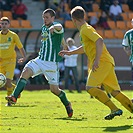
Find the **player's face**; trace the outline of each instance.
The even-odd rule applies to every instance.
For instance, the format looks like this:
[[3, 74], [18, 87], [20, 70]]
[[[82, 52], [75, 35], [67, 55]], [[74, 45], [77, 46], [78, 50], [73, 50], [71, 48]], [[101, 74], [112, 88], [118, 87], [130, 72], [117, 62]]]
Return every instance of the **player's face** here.
[[53, 22], [55, 17], [53, 17], [55, 16], [51, 17], [50, 13], [46, 13], [42, 15], [43, 21], [44, 19], [44, 23], [47, 27], [48, 26]]
[[1, 24], [1, 29], [5, 31], [8, 30], [8, 29], [10, 25], [7, 21], [1, 21], [0, 26]]

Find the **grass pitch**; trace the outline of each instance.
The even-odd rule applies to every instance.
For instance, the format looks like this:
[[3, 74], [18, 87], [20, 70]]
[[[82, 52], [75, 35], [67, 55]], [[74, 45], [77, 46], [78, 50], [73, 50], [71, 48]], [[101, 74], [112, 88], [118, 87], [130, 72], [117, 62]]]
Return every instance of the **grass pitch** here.
[[[68, 118], [66, 112], [66, 111], [59, 98], [53, 95], [50, 91], [46, 90], [42, 91], [25, 91], [23, 92], [21, 97], [18, 101], [16, 105], [11, 107], [5, 107], [6, 102], [4, 98], [6, 94], [6, 91], [1, 91], [0, 93], [1, 105], [0, 118], [1, 116], [0, 123], [0, 133], [102, 133], [106, 132], [110, 133], [114, 132], [121, 133], [133, 133], [133, 123], [132, 114], [129, 112], [119, 103], [113, 98], [111, 98], [118, 106], [120, 108], [124, 111], [123, 115], [119, 117], [115, 117], [114, 119], [109, 121], [105, 120], [104, 121], [104, 116], [111, 112], [110, 111], [106, 106], [94, 99], [95, 98], [90, 98], [90, 95], [85, 91], [84, 91], [80, 94], [75, 91], [74, 93], [70, 93], [66, 91], [68, 99], [71, 101], [73, 107], [74, 113], [73, 117], [72, 118]], [[131, 98], [132, 96], [133, 98], [132, 93], [131, 91], [124, 91], [125, 94]]]

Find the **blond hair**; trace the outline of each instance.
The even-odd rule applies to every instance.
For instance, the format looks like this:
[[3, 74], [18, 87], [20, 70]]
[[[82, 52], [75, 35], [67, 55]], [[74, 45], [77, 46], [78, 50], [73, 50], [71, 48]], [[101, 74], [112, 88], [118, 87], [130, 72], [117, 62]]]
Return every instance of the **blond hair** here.
[[8, 21], [6, 22], [10, 23], [10, 21], [8, 17], [2, 17], [0, 20], [3, 21]]
[[71, 17], [77, 20], [81, 20], [84, 19], [85, 14], [85, 10], [80, 6], [78, 6], [74, 7], [71, 11]]

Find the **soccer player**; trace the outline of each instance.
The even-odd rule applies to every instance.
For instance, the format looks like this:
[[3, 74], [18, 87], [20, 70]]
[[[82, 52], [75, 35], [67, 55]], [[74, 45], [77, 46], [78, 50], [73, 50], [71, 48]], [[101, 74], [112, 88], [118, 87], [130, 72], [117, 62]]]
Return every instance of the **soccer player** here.
[[[16, 64], [16, 56], [15, 45], [18, 48], [22, 56], [23, 57], [18, 60], [18, 63], [21, 63], [25, 61], [26, 60], [26, 56], [25, 51], [21, 42], [17, 34], [10, 30], [9, 31], [10, 24], [10, 20], [6, 17], [2, 17], [0, 20], [1, 31], [0, 32], [0, 72], [4, 74], [6, 76], [7, 80], [5, 87], [7, 91], [7, 96], [11, 95], [15, 86], [12, 82], [13, 77], [14, 75], [14, 71]], [[9, 102], [5, 105], [7, 106], [11, 106], [11, 104]]]
[[72, 111], [70, 100], [69, 102], [64, 91], [59, 88], [59, 76], [58, 63], [62, 58], [57, 54], [59, 53], [61, 44], [62, 44], [64, 49], [67, 49], [67, 45], [66, 45], [63, 37], [64, 31], [64, 30], [61, 24], [57, 22], [54, 22], [55, 16], [56, 15], [55, 11], [49, 8], [45, 10], [44, 9], [42, 16], [44, 23], [42, 27], [42, 35], [41, 33], [42, 38], [41, 42], [42, 44], [39, 53], [38, 57], [28, 62], [25, 66], [21, 74], [20, 78], [14, 91], [11, 96], [7, 96], [6, 98], [10, 103], [14, 104], [17, 102], [17, 98], [18, 96], [23, 90], [27, 83], [27, 79], [31, 78], [29, 77], [34, 77], [40, 74], [44, 74], [46, 77], [50, 85], [50, 89], [52, 93], [59, 97], [61, 101], [65, 107], [68, 115], [70, 117], [72, 117], [73, 113], [73, 109]]
[[[132, 81], [133, 79], [133, 29], [128, 30], [125, 34], [124, 37], [122, 44], [122, 45], [124, 49], [124, 50], [129, 57], [129, 60], [132, 64]], [[133, 18], [131, 21], [131, 25], [133, 26]]]
[[131, 100], [121, 92], [116, 75], [114, 69], [115, 65], [113, 57], [110, 54], [106, 48], [105, 43], [104, 45], [103, 39], [96, 31], [91, 25], [87, 24], [84, 18], [85, 14], [85, 10], [80, 6], [77, 6], [71, 10], [71, 14], [72, 20], [75, 25], [76, 26], [80, 33], [80, 38], [82, 46], [81, 46], [74, 50], [70, 51], [65, 50], [59, 52], [59, 55], [64, 56], [64, 55], [81, 54], [85, 53], [87, 56], [89, 61], [88, 76], [86, 85], [86, 89], [89, 94], [94, 97], [105, 105], [110, 108], [111, 112], [106, 116], [105, 117], [106, 120], [110, 120], [114, 118], [115, 116], [119, 116], [122, 115], [123, 111], [116, 106], [107, 95], [104, 91], [100, 89], [101, 85], [106, 86], [106, 88], [111, 95], [123, 105], [126, 109], [132, 113], [133, 113], [133, 104]]

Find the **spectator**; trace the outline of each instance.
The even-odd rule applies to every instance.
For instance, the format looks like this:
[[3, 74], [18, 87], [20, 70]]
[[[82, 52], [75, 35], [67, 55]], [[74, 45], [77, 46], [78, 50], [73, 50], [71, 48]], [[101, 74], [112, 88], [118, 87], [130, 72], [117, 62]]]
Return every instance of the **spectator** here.
[[61, 0], [60, 2], [59, 11], [59, 17], [62, 19], [63, 23], [64, 24], [66, 20], [71, 20], [70, 14], [68, 9], [65, 8], [66, 2], [65, 0]]
[[104, 11], [103, 10], [99, 19], [98, 24], [98, 25], [106, 30], [109, 30], [110, 28], [107, 22], [108, 17], [107, 16], [106, 12]]
[[107, 16], [108, 15], [110, 6], [111, 6], [112, 2], [112, 0], [101, 0], [100, 4], [100, 8], [101, 10], [106, 12]]
[[116, 22], [118, 20], [123, 20], [122, 15], [121, 17], [122, 10], [120, 6], [121, 5], [117, 5], [119, 4], [118, 0], [113, 0], [113, 3], [110, 7], [109, 14], [111, 19], [115, 21]]
[[[65, 66], [65, 74], [64, 72], [65, 80], [65, 89], [69, 89], [70, 93], [71, 92], [73, 91], [69, 88], [69, 81], [68, 83], [70, 75], [70, 72], [71, 70], [74, 77], [75, 83], [75, 87], [78, 93], [82, 92], [81, 91], [79, 87], [78, 75], [77, 66], [77, 60], [78, 56], [76, 53], [75, 55], [71, 55], [71, 56], [66, 55], [64, 56], [65, 58], [64, 64]], [[75, 42], [72, 38], [68, 38], [66, 41], [68, 45], [69, 50], [73, 50], [77, 48], [74, 44]]]
[[89, 24], [95, 28], [97, 28], [98, 20], [99, 19], [95, 16], [91, 16], [89, 22]]
[[14, 6], [13, 4], [12, 11], [13, 15], [13, 19], [16, 19], [21, 18], [25, 20], [27, 19], [27, 16], [25, 12], [28, 10], [25, 4], [22, 3], [22, 0], [16, 0], [16, 4]]
[[94, 2], [94, 0], [81, 0], [79, 1], [81, 6], [85, 9], [86, 12], [92, 12], [93, 10], [92, 5]]

